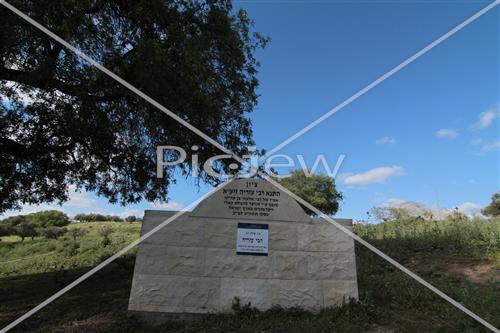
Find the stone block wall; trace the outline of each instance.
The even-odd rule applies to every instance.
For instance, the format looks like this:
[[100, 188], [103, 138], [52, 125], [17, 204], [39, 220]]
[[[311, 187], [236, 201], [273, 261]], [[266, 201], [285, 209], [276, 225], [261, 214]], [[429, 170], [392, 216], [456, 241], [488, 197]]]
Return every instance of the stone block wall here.
[[[234, 298], [238, 297], [243, 305], [249, 303], [258, 308], [264, 310], [276, 304], [286, 307], [299, 306], [313, 310], [339, 304], [348, 299], [358, 297], [354, 248], [353, 240], [328, 222], [317, 219], [301, 219], [297, 221], [260, 220], [252, 222], [269, 224], [269, 256], [236, 255], [236, 236], [238, 223], [246, 220], [217, 217], [205, 217], [187, 212], [140, 244], [136, 262], [129, 306], [129, 310], [140, 311], [179, 313], [204, 313], [230, 310]], [[175, 213], [165, 211], [146, 211], [141, 234], [147, 232]], [[351, 226], [351, 220], [336, 220], [344, 225]]]

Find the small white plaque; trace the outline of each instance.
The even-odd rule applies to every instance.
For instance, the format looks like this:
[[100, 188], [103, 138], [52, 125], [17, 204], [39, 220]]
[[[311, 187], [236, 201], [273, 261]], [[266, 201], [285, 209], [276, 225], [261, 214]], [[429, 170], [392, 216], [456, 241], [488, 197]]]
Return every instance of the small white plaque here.
[[238, 223], [236, 251], [238, 255], [247, 255], [268, 256], [268, 234], [269, 224]]

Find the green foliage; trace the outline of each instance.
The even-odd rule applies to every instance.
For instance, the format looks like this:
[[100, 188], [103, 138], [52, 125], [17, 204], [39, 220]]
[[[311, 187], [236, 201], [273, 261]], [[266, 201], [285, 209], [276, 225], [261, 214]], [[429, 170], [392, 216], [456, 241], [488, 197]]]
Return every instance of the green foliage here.
[[107, 226], [103, 226], [105, 227], [100, 228], [98, 232], [99, 234], [100, 235], [104, 237], [108, 237], [113, 233], [115, 229], [111, 227]]
[[13, 228], [13, 234], [14, 234], [20, 237], [23, 242], [26, 237], [30, 237], [32, 238], [37, 237], [38, 233], [34, 224], [32, 223], [26, 222], [22, 222], [14, 227]]
[[101, 243], [103, 247], [106, 247], [112, 243], [110, 237], [109, 237], [114, 231], [114, 229], [108, 226], [104, 226], [103, 228], [99, 229], [98, 233], [103, 237], [102, 241]]
[[498, 192], [492, 195], [491, 203], [482, 210], [482, 212], [484, 215], [493, 217], [500, 216], [500, 192]]
[[[293, 193], [300, 197], [324, 213], [330, 215], [334, 215], [339, 209], [339, 202], [344, 198], [341, 192], [337, 191], [334, 179], [324, 175], [313, 175], [307, 176], [303, 170], [294, 170], [289, 177], [278, 179], [278, 182]], [[302, 205], [302, 207], [308, 215], [316, 215], [312, 211]]]
[[[36, 274], [44, 272], [52, 272], [57, 268], [63, 270], [71, 269], [75, 267], [90, 267], [98, 264], [103, 253], [115, 253], [128, 244], [139, 237], [140, 223], [135, 223], [92, 222], [94, 223], [74, 223], [67, 226], [69, 236], [71, 237], [71, 233], [73, 229], [80, 229], [84, 230], [85, 234], [79, 237], [77, 243], [81, 245], [76, 254], [72, 257], [65, 254], [63, 243], [67, 244], [74, 243], [69, 241], [64, 237], [59, 236], [57, 240], [44, 238], [27, 239], [22, 243], [18, 237], [3, 237], [0, 243], [0, 262], [22, 259], [8, 264], [0, 264], [0, 277], [21, 274]], [[102, 247], [102, 237], [99, 233], [100, 228], [112, 225], [119, 237], [114, 237], [114, 234], [108, 235], [111, 242], [107, 247]]]
[[57, 239], [67, 233], [67, 228], [59, 227], [49, 227], [44, 229], [41, 232], [43, 236], [44, 237], [48, 239]]
[[49, 252], [55, 251], [57, 248], [57, 243], [53, 242], [49, 242], [47, 245], [46, 250]]
[[92, 213], [88, 213], [90, 214], [79, 214], [75, 215], [74, 220], [82, 222], [103, 222], [107, 221], [116, 222], [120, 222], [124, 220], [118, 216], [114, 215], [108, 215]]
[[62, 227], [67, 226], [70, 222], [69, 217], [64, 213], [60, 211], [54, 210], [48, 210], [46, 211], [42, 211], [33, 213], [25, 216], [26, 220], [34, 224], [39, 228], [56, 227]]
[[59, 211], [53, 210], [43, 211], [34, 213], [27, 215], [19, 215], [6, 218], [0, 222], [0, 237], [2, 236], [15, 235], [20, 237], [23, 242], [26, 237], [34, 238], [41, 234], [47, 238], [52, 238], [56, 239], [64, 233], [64, 231], [61, 227], [68, 225], [70, 221], [67, 215]]
[[80, 243], [79, 243], [75, 241], [62, 241], [60, 244], [61, 246], [59, 250], [62, 253], [66, 256], [71, 257], [72, 257], [78, 254], [80, 247]]
[[6, 224], [1, 224], [0, 222], [0, 240], [1, 242], [1, 237], [8, 236], [13, 234], [13, 229], [10, 225]]
[[135, 222], [137, 220], [136, 216], [129, 216], [125, 218], [125, 221], [128, 222]]
[[14, 227], [24, 222], [27, 222], [26, 217], [27, 216], [21, 215], [15, 215], [17, 216], [13, 216], [3, 219], [1, 222], [1, 224], [12, 227]]
[[399, 256], [410, 255], [416, 251], [435, 253], [443, 253], [447, 255], [462, 255], [474, 258], [493, 258], [500, 253], [500, 219], [490, 220], [482, 220], [478, 219], [467, 222], [463, 221], [459, 222], [450, 220], [435, 221], [412, 217], [408, 217], [403, 219], [375, 224], [363, 225], [359, 224], [354, 226], [355, 233], [377, 246]]
[[69, 233], [74, 240], [76, 241], [77, 238], [80, 237], [84, 236], [86, 232], [85, 229], [81, 228], [73, 228], [71, 229], [70, 229]]
[[[180, 167], [168, 167], [162, 180], [156, 177], [156, 147], [167, 144], [185, 147], [199, 146], [200, 164], [209, 157], [221, 153], [218, 149], [148, 103], [18, 17], [1, 5], [0, 82], [11, 81], [13, 85], [0, 84], [0, 99], [9, 102], [0, 104], [0, 158], [2, 165], [0, 172], [0, 212], [26, 204], [68, 200], [70, 185], [98, 193], [113, 202], [132, 203], [144, 199], [151, 201], [168, 198], [168, 188], [179, 170], [187, 175], [191, 170], [190, 156]], [[255, 50], [261, 48], [268, 42], [251, 28], [252, 23], [243, 9], [233, 9], [231, 1], [178, 0], [96, 1], [11, 0], [11, 4], [37, 21], [190, 123], [240, 156], [244, 155], [252, 141], [251, 121], [247, 117], [257, 103], [257, 75], [258, 63], [254, 57]], [[220, 180], [210, 177], [200, 167], [202, 179], [213, 183]], [[223, 160], [221, 168], [229, 171], [230, 160]], [[22, 101], [27, 94], [33, 101]]]
[[106, 236], [104, 236], [101, 242], [101, 244], [104, 248], [105, 247], [109, 246], [112, 242], [110, 238]]

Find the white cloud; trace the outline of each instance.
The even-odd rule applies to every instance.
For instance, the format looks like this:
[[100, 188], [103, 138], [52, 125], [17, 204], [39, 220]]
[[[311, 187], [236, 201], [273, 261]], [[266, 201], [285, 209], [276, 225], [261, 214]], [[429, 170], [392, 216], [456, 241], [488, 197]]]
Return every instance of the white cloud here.
[[170, 202], [154, 203], [150, 203], [149, 206], [150, 208], [159, 209], [157, 208], [172, 210], [180, 210], [184, 207], [182, 204], [175, 201], [168, 201]]
[[483, 145], [481, 149], [484, 152], [492, 151], [494, 150], [498, 150], [500, 147], [500, 140], [497, 141], [488, 143]]
[[392, 144], [396, 143], [396, 139], [392, 137], [388, 136], [387, 136], [380, 138], [375, 141], [377, 143], [375, 144], [381, 145], [388, 144]]
[[77, 191], [75, 186], [71, 185], [69, 187], [69, 199], [68, 201], [64, 203], [64, 205], [72, 207], [85, 208], [93, 207], [96, 203], [95, 199], [90, 197], [89, 192], [84, 191], [82, 192]]
[[497, 107], [481, 113], [479, 116], [479, 120], [471, 126], [471, 128], [476, 129], [483, 129], [489, 127], [493, 122], [496, 118], [500, 117], [500, 105]]
[[478, 145], [482, 143], [484, 141], [480, 138], [476, 138], [470, 141], [470, 145]]
[[373, 183], [382, 183], [386, 181], [390, 177], [396, 175], [401, 175], [404, 173], [402, 167], [398, 166], [389, 166], [387, 167], [380, 167], [374, 168], [363, 173], [355, 174], [345, 174], [341, 177], [344, 184], [349, 185], [367, 185]]
[[458, 132], [456, 130], [450, 129], [441, 129], [437, 131], [436, 130], [435, 135], [438, 137], [442, 138], [453, 139], [457, 137], [458, 136]]
[[385, 207], [397, 207], [403, 204], [408, 201], [402, 199], [396, 198], [390, 198], [382, 202], [380, 206]]

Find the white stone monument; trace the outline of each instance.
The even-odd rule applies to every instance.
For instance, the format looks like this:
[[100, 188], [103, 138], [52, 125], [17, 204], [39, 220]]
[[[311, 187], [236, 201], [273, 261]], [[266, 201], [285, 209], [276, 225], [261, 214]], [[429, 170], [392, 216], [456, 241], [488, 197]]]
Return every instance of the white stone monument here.
[[[351, 298], [357, 299], [358, 295], [354, 246], [353, 239], [324, 220], [307, 216], [295, 200], [265, 180], [241, 179], [234, 181], [202, 202], [191, 212], [186, 213], [157, 232], [140, 244], [137, 255], [128, 310], [150, 317], [162, 313], [173, 315], [197, 314], [230, 311], [235, 297], [239, 298], [240, 302], [264, 310], [276, 304], [286, 307], [298, 306], [311, 310], [337, 305]], [[146, 211], [140, 233], [144, 234], [174, 214], [172, 211]], [[350, 228], [353, 220], [337, 219], [338, 223]]]

